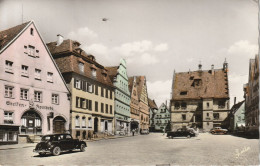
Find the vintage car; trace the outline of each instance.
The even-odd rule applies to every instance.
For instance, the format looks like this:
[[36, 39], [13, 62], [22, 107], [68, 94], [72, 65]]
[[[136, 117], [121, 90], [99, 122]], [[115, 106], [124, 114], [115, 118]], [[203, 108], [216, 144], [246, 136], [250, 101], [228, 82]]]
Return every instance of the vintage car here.
[[211, 132], [209, 133], [214, 134], [227, 134], [228, 130], [227, 129], [223, 129], [220, 127], [215, 127], [209, 131]]
[[87, 145], [84, 141], [80, 141], [77, 139], [73, 139], [71, 135], [69, 134], [53, 134], [49, 135], [46, 135], [42, 136], [41, 141], [41, 142], [37, 144], [35, 149], [32, 151], [39, 154], [40, 155], [45, 155], [46, 153], [50, 153], [56, 156], [65, 151], [71, 151], [77, 149], [78, 149], [83, 152], [84, 152]]
[[168, 138], [181, 137], [185, 137], [189, 138], [191, 137], [195, 137], [195, 132], [194, 134], [193, 130], [188, 129], [184, 128], [179, 128], [181, 129], [176, 129], [178, 130], [174, 131], [167, 132], [167, 136]]
[[142, 134], [149, 134], [149, 130], [147, 129], [141, 129], [140, 132]]

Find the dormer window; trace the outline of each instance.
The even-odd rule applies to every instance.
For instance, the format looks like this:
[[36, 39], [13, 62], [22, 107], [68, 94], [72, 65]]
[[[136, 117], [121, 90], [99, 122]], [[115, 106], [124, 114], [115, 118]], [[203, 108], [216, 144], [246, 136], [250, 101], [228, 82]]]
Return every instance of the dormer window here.
[[30, 30], [30, 33], [33, 37], [34, 33], [34, 29], [32, 27]]
[[96, 69], [92, 68], [91, 71], [93, 77], [96, 77]]
[[79, 61], [78, 66], [81, 73], [84, 73], [84, 65], [81, 61], [80, 63]]

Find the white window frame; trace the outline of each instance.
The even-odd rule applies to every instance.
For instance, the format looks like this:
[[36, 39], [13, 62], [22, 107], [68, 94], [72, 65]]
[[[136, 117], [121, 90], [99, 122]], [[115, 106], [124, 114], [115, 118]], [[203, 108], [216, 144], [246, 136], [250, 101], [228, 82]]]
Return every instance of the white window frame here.
[[29, 75], [29, 71], [28, 73], [29, 67], [25, 65], [22, 65], [21, 68], [21, 75], [24, 76], [28, 77]]
[[92, 118], [90, 116], [88, 119], [88, 128], [92, 128]]
[[[13, 112], [8, 111], [4, 111], [4, 120], [13, 120]], [[6, 114], [7, 114], [7, 115], [6, 116]]]
[[52, 94], [52, 104], [59, 104], [59, 95], [57, 94]]
[[81, 88], [81, 81], [79, 80], [75, 80], [76, 82], [76, 88], [79, 89]]
[[86, 128], [86, 117], [82, 117], [82, 127]]
[[13, 73], [13, 62], [11, 61], [6, 60], [5, 63], [5, 71], [11, 73]]
[[28, 47], [28, 55], [33, 56], [34, 58], [35, 54], [35, 47], [30, 45]]
[[14, 98], [14, 95], [13, 90], [14, 92], [14, 87], [12, 86], [5, 86], [5, 97], [8, 98]]
[[35, 69], [35, 79], [41, 80], [41, 70], [39, 69]]
[[29, 90], [27, 89], [21, 88], [20, 91], [20, 99], [23, 100], [28, 100], [29, 98]]
[[52, 84], [53, 80], [53, 73], [51, 72], [47, 72], [47, 82], [51, 82]]
[[80, 125], [79, 118], [80, 120], [79, 116], [76, 116], [75, 119], [75, 127], [79, 127], [80, 129]]
[[34, 91], [34, 101], [37, 102], [42, 102], [42, 92], [40, 91]]
[[84, 73], [84, 63], [80, 62], [78, 64], [79, 70], [80, 72]]

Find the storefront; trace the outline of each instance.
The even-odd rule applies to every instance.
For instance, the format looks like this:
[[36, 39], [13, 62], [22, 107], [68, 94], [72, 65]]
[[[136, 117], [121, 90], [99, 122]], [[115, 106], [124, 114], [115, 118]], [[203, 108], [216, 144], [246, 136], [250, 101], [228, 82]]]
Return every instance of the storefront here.
[[19, 130], [19, 126], [15, 125], [0, 125], [0, 145], [9, 144], [14, 144], [18, 143], [18, 136]]

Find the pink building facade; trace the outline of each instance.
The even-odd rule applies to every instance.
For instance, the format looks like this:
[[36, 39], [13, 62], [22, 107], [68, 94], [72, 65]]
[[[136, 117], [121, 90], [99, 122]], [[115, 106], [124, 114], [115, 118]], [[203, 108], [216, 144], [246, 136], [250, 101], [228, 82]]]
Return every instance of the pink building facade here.
[[33, 21], [31, 21], [0, 32], [0, 144], [4, 144], [17, 143], [25, 139], [33, 139], [37, 136], [40, 135], [65, 132], [69, 130], [70, 114], [70, 93], [62, 76], [46, 45], [44, 43]]

